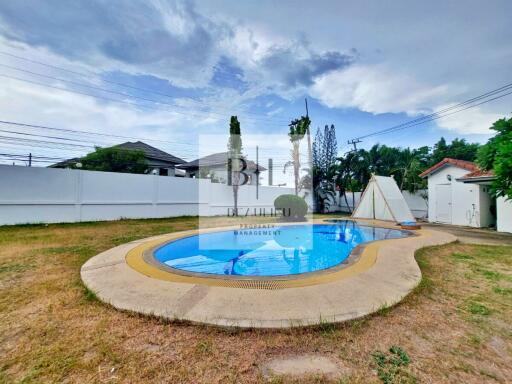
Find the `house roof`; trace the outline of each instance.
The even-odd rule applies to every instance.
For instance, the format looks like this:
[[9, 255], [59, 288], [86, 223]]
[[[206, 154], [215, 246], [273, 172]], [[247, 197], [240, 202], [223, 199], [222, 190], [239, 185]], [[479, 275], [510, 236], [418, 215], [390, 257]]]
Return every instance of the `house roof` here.
[[[173, 165], [186, 163], [184, 162], [186, 161], [182, 159], [151, 146], [141, 141], [135, 142], [127, 142], [114, 146], [115, 148], [119, 148], [127, 150], [135, 150], [142, 151], [147, 159], [151, 160], [157, 160], [173, 164]], [[73, 158], [57, 163], [53, 164], [48, 167], [53, 168], [66, 168], [76, 164], [76, 163], [80, 162], [81, 158]]]
[[480, 177], [493, 177], [495, 176], [493, 171], [491, 170], [485, 170], [477, 169], [479, 170], [469, 173], [462, 177], [462, 179], [466, 179]]
[[483, 170], [479, 169], [476, 171], [474, 171], [467, 174], [456, 180], [458, 180], [466, 183], [491, 181], [495, 178], [494, 172], [491, 170]]
[[449, 158], [444, 158], [442, 161], [429, 168], [420, 174], [419, 176], [423, 178], [428, 176], [436, 172], [445, 166], [450, 165], [467, 170], [471, 172], [475, 172], [480, 170], [478, 166], [474, 163], [469, 161], [455, 159]]
[[135, 142], [126, 142], [113, 147], [129, 150], [139, 150], [143, 152], [147, 158], [152, 159], [164, 161], [176, 164], [182, 164], [186, 162], [182, 159], [177, 157], [145, 143], [140, 141]]
[[65, 160], [48, 166], [48, 168], [65, 168], [70, 167], [74, 165], [80, 161], [80, 158], [70, 158], [72, 159]]
[[[186, 169], [190, 170], [197, 169], [200, 167], [217, 166], [225, 166], [228, 162], [228, 152], [222, 152], [213, 154], [194, 160], [190, 162], [179, 165], [178, 167], [182, 169]], [[252, 170], [256, 169], [256, 164], [252, 161], [246, 159], [248, 169]], [[264, 171], [267, 169], [259, 165], [258, 168], [259, 171]]]

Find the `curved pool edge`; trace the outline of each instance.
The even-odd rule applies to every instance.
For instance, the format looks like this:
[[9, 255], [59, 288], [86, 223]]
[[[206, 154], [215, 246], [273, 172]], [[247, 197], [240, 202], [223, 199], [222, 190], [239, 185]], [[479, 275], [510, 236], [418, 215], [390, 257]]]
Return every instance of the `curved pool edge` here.
[[[138, 272], [149, 277], [166, 281], [180, 283], [199, 284], [211, 286], [252, 289], [286, 289], [296, 287], [302, 287], [334, 281], [355, 275], [369, 268], [375, 263], [377, 246], [379, 242], [388, 240], [380, 240], [370, 241], [359, 245], [353, 249], [348, 257], [341, 263], [326, 269], [306, 273], [274, 276], [248, 276], [218, 275], [185, 271], [163, 265], [154, 259], [153, 251], [171, 242], [199, 234], [221, 232], [235, 229], [239, 227], [221, 227], [207, 230], [195, 230], [179, 232], [167, 235], [161, 238], [143, 243], [128, 252], [126, 256], [126, 263], [132, 268]], [[299, 225], [317, 225], [324, 224], [324, 222], [305, 222]], [[297, 223], [290, 223], [286, 225], [297, 225]]]
[[[222, 232], [239, 229], [239, 227], [222, 227], [205, 230], [195, 230], [179, 232], [165, 235], [170, 237], [142, 244], [128, 253], [126, 258], [128, 265], [139, 272], [148, 276], [168, 281], [195, 283], [210, 285], [262, 289], [280, 289], [311, 285], [336, 280], [348, 276], [372, 265], [376, 257], [373, 249], [365, 250], [369, 245], [383, 240], [373, 240], [362, 243], [353, 248], [347, 257], [339, 263], [327, 268], [295, 274], [279, 275], [225, 275], [190, 271], [169, 266], [156, 259], [155, 252], [159, 249], [176, 241], [201, 234]], [[294, 222], [286, 223], [279, 223], [279, 226], [316, 225], [332, 225], [331, 220], [323, 219], [314, 221], [298, 223]], [[413, 231], [388, 226], [386, 229], [407, 233], [409, 237], [418, 235]], [[372, 227], [362, 223], [357, 224], [363, 227]], [[343, 273], [341, 269], [348, 269]], [[355, 266], [358, 262], [362, 265]]]
[[[194, 281], [160, 279], [133, 269], [129, 264], [129, 255], [137, 254], [142, 249], [198, 232], [193, 230], [148, 238], [121, 245], [95, 256], [83, 265], [81, 271], [82, 280], [101, 300], [110, 304], [116, 308], [171, 319], [222, 326], [231, 326], [251, 328], [279, 328], [315, 325], [324, 322], [341, 322], [361, 317], [376, 311], [384, 305], [389, 306], [396, 304], [415, 288], [421, 279], [421, 272], [414, 258], [415, 251], [426, 246], [446, 244], [455, 241], [456, 237], [442, 232], [427, 230], [416, 231], [419, 235], [414, 237], [375, 241], [365, 246], [358, 261], [351, 266], [340, 270], [341, 274], [326, 279], [324, 275], [292, 280], [280, 280], [287, 283], [286, 289], [264, 286], [259, 289], [247, 289], [239, 286], [212, 284], [206, 283], [202, 277]], [[389, 222], [363, 223], [381, 227], [394, 228]], [[237, 227], [211, 228], [207, 231], [229, 230]], [[322, 219], [314, 223], [323, 223]]]

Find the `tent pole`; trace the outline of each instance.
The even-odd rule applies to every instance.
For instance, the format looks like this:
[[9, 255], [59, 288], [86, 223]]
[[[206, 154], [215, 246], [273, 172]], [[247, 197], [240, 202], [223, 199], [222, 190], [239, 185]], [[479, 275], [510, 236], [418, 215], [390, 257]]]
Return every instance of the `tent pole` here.
[[373, 219], [374, 220], [376, 219], [375, 210], [375, 185], [372, 190], [372, 205], [373, 205], [372, 209]]

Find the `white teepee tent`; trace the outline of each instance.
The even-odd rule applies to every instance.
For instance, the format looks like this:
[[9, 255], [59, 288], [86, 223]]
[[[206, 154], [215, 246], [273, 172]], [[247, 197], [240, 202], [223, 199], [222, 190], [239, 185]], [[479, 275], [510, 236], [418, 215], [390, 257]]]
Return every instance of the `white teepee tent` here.
[[414, 222], [415, 220], [403, 196], [394, 179], [390, 177], [372, 175], [372, 178], [364, 191], [358, 204], [351, 217], [358, 218], [375, 219], [379, 220], [394, 221], [398, 223], [409, 222]]

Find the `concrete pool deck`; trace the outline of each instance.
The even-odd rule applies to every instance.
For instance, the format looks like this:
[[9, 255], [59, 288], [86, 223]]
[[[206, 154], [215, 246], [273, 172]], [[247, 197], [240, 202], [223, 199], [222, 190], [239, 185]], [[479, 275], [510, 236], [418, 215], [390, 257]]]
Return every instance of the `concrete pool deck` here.
[[[429, 230], [414, 231], [418, 236], [399, 239], [375, 241], [364, 246], [358, 260], [344, 268], [337, 271], [291, 280], [283, 279], [276, 285], [259, 285], [242, 288], [237, 285], [217, 283], [198, 278], [169, 276], [169, 272], [139, 263], [144, 251], [167, 241], [199, 233], [195, 230], [169, 234], [135, 241], [110, 249], [92, 258], [82, 266], [81, 275], [85, 285], [97, 295], [99, 299], [116, 308], [170, 319], [224, 326], [267, 328], [281, 328], [314, 325], [326, 322], [341, 322], [361, 317], [376, 311], [382, 307], [396, 304], [415, 288], [421, 279], [421, 272], [414, 258], [415, 251], [426, 246], [446, 244], [455, 241], [456, 237], [450, 234]], [[356, 220], [362, 224], [396, 229], [397, 227], [386, 222]], [[227, 230], [231, 228], [213, 228], [207, 231]], [[314, 220], [314, 224], [321, 224], [324, 220]]]

